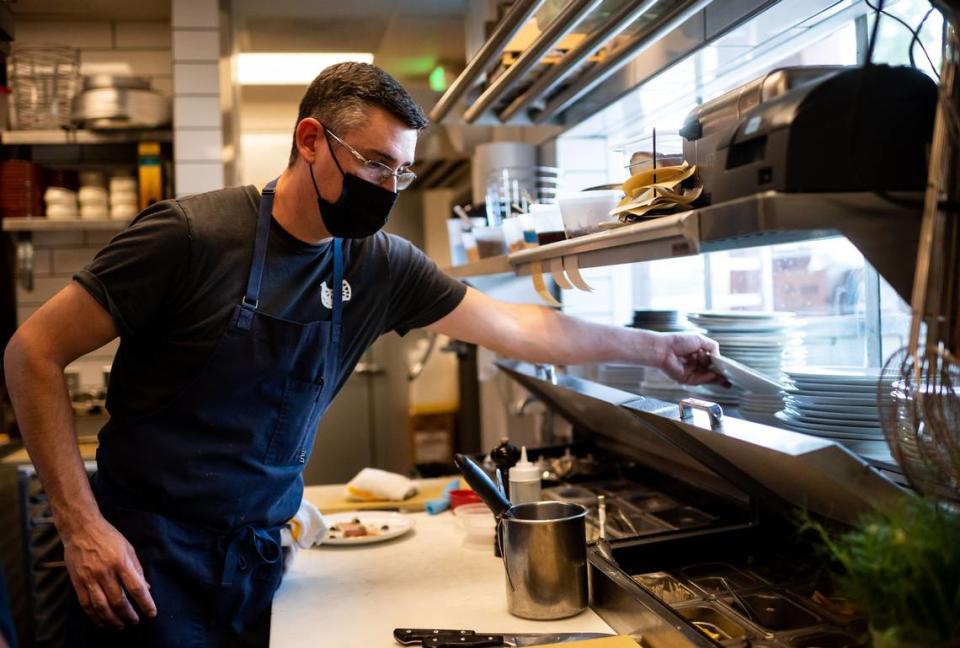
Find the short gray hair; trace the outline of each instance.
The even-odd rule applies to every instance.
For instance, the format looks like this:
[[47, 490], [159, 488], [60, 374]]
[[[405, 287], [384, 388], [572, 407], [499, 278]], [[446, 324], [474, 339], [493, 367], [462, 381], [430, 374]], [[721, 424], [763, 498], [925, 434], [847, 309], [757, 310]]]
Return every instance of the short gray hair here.
[[[296, 124], [307, 118], [315, 118], [339, 136], [363, 126], [368, 118], [367, 110], [372, 106], [380, 107], [396, 117], [411, 129], [421, 130], [429, 124], [422, 110], [410, 96], [398, 81], [378, 67], [367, 63], [346, 62], [326, 67], [313, 81], [302, 98]], [[293, 166], [299, 156], [295, 132], [288, 166]]]

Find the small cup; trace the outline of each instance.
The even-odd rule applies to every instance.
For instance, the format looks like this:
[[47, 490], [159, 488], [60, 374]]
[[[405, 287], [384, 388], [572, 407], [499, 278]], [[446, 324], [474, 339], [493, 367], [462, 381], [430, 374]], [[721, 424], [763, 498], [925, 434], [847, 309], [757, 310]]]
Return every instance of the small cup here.
[[563, 222], [559, 206], [555, 205], [531, 205], [531, 214], [534, 220], [534, 226], [539, 246], [563, 240], [566, 238]]
[[503, 230], [504, 239], [509, 253], [511, 253], [522, 250], [524, 247], [523, 231], [518, 218], [506, 218], [501, 225]]
[[499, 226], [489, 226], [487, 227], [477, 227], [473, 229], [473, 233], [476, 239], [477, 248], [480, 259], [506, 254], [507, 250], [503, 229]]

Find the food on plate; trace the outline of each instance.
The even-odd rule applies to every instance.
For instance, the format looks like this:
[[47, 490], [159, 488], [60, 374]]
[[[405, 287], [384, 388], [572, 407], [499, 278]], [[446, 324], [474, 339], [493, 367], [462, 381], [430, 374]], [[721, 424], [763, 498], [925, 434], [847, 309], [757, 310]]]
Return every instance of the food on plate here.
[[338, 523], [331, 526], [328, 532], [328, 537], [335, 539], [360, 537], [369, 536], [377, 536], [389, 531], [391, 527], [387, 524], [365, 524], [358, 518], [353, 518], [352, 520]]

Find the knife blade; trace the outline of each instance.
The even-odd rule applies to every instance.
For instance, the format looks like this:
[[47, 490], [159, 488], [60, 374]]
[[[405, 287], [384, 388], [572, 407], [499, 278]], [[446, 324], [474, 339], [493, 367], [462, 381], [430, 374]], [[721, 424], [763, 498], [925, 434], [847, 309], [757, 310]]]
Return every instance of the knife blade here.
[[451, 648], [455, 646], [470, 646], [475, 648], [488, 646], [497, 647], [522, 647], [594, 639], [615, 636], [607, 633], [511, 633], [507, 634], [493, 633], [482, 633], [469, 630], [415, 629], [399, 629], [394, 629], [394, 637], [401, 645], [414, 645], [418, 642], [432, 648]]

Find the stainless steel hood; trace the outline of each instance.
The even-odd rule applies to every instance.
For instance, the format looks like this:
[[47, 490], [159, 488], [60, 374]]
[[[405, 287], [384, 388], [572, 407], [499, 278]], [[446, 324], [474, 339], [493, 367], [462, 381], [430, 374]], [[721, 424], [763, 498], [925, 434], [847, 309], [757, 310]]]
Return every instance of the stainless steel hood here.
[[556, 384], [540, 378], [532, 365], [513, 361], [499, 361], [500, 368], [588, 434], [597, 444], [627, 456], [654, 458], [665, 472], [673, 469], [697, 472], [701, 482], [721, 489], [718, 479], [726, 482], [725, 491], [745, 493], [775, 510], [795, 506], [850, 525], [871, 509], [891, 511], [904, 494], [900, 488], [847, 449], [831, 441], [728, 417], [712, 428], [706, 417], [680, 421], [678, 405], [634, 395], [568, 376], [558, 376]]
[[562, 114], [647, 50], [669, 35], [684, 30], [691, 32], [690, 42], [703, 45], [742, 23], [761, 9], [772, 4], [771, 0], [725, 3], [708, 0], [514, 0], [499, 18], [486, 41], [474, 52], [467, 53], [469, 60], [464, 70], [439, 100], [429, 115], [432, 121], [441, 121], [461, 103], [464, 123], [473, 123], [486, 119], [486, 123], [558, 123]]

